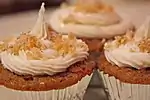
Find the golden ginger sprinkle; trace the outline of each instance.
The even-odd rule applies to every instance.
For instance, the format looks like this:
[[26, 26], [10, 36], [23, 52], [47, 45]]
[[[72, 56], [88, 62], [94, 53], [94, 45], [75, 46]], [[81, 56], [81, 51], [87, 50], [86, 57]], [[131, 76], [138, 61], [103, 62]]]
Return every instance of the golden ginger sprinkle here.
[[20, 50], [26, 50], [24, 51], [29, 50], [31, 50], [33, 48], [45, 49], [47, 47], [39, 41], [35, 36], [32, 36], [28, 34], [21, 34], [17, 39], [15, 42], [15, 43], [16, 44], [11, 47], [9, 47], [9, 51], [11, 51], [11, 53], [16, 54], [18, 54]]
[[73, 34], [69, 34], [68, 37], [69, 38], [63, 38], [62, 35], [60, 35], [60, 34], [56, 36], [54, 40], [53, 47], [53, 48], [59, 52], [59, 54], [65, 55], [64, 54], [72, 53], [76, 50], [76, 46], [73, 44], [76, 42], [76, 38]]
[[122, 36], [116, 36], [115, 38], [116, 42], [118, 45], [118, 46], [122, 44], [125, 44], [126, 42], [126, 38], [125, 38]]
[[27, 51], [26, 55], [27, 53], [27, 58], [30, 60], [34, 60], [32, 59], [37, 60], [43, 60], [47, 59], [42, 53], [42, 51], [38, 48], [33, 48], [29, 51]]
[[[49, 59], [43, 54], [42, 50], [48, 49], [48, 48], [56, 50], [58, 53], [58, 55], [73, 54], [75, 52], [76, 48], [76, 47], [80, 47], [85, 48], [86, 51], [88, 48], [85, 44], [81, 42], [82, 43], [77, 44], [76, 38], [71, 32], [68, 36], [66, 35], [67, 36], [63, 36], [60, 34], [55, 34], [51, 39], [52, 44], [51, 45], [50, 47], [45, 47], [47, 46], [40, 41], [42, 40], [40, 40], [35, 36], [34, 36], [27, 34], [22, 34], [15, 40], [13, 45], [5, 47], [7, 48], [6, 50], [11, 53], [15, 55], [19, 55], [19, 51], [23, 50], [24, 51], [26, 52], [27, 56], [27, 58], [31, 60], [31, 59], [38, 60], [42, 60]], [[0, 47], [1, 49], [1, 44]], [[3, 48], [3, 45], [2, 46]]]
[[75, 7], [75, 11], [78, 12], [90, 13], [94, 13], [105, 12], [112, 12], [113, 11], [113, 7], [105, 4], [88, 4], [84, 3], [86, 4], [76, 4]]
[[[120, 36], [116, 36], [114, 41], [109, 42], [105, 43], [104, 48], [106, 50], [112, 49], [113, 48], [117, 48], [121, 45], [123, 45], [127, 43], [128, 42], [133, 40], [133, 35], [127, 33], [126, 35]], [[112, 43], [113, 42], [115, 43]], [[131, 51], [132, 51], [132, 50], [131, 49]]]
[[0, 51], [5, 51], [7, 49], [8, 45], [7, 43], [1, 43], [0, 46]]
[[125, 44], [133, 39], [133, 37], [131, 35], [127, 34], [126, 35], [120, 36], [116, 36], [115, 39], [117, 41], [118, 45], [120, 45]]
[[150, 38], [146, 39], [143, 39], [142, 42], [141, 40], [138, 46], [141, 52], [143, 52], [150, 53]]
[[68, 36], [69, 40], [76, 40], [75, 34], [74, 36], [73, 33], [69, 33]]

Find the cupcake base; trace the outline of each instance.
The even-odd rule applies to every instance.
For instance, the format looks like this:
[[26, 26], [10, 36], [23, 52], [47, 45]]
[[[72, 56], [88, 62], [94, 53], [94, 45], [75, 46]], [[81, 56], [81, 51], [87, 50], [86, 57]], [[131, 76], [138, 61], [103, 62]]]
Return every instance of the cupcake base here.
[[1, 99], [4, 100], [82, 100], [89, 83], [91, 79], [92, 75], [92, 73], [90, 76], [86, 76], [80, 81], [76, 84], [72, 86], [68, 87], [64, 89], [51, 90], [47, 91], [22, 91], [10, 89], [7, 88], [2, 86], [0, 88]]
[[104, 55], [105, 54], [102, 54], [99, 59], [98, 66], [100, 70], [99, 71], [100, 74], [103, 80], [106, 92], [108, 92], [110, 99], [111, 100], [149, 100], [150, 98], [150, 77], [149, 69], [140, 69], [138, 70], [133, 68], [127, 67], [119, 67], [115, 65], [110, 64], [106, 59]]
[[132, 84], [123, 82], [119, 80], [112, 76], [111, 77], [107, 74], [104, 74], [104, 72], [99, 72], [103, 80], [105, 88], [105, 91], [108, 92], [109, 98], [109, 100], [150, 100], [150, 85], [138, 84]]
[[87, 75], [91, 75], [91, 74], [95, 68], [95, 62], [87, 60], [86, 60], [74, 64], [69, 67], [65, 72], [59, 73], [55, 75], [51, 76], [47, 75], [37, 76], [23, 75], [21, 76], [11, 72], [3, 67], [4, 66], [0, 66], [0, 84], [8, 88], [15, 89], [15, 90], [28, 91], [46, 91], [50, 90], [63, 89], [67, 87], [71, 86], [75, 84]]
[[149, 86], [150, 82], [150, 68], [137, 69], [130, 67], [126, 66], [128, 67], [119, 67], [115, 65], [113, 65], [107, 61], [107, 58], [106, 60], [105, 56], [103, 52], [100, 57], [98, 59], [98, 66], [100, 70], [101, 71], [102, 71], [107, 74], [109, 74], [109, 76], [113, 76], [117, 79], [118, 79], [123, 82], [127, 83], [136, 84], [148, 84]]

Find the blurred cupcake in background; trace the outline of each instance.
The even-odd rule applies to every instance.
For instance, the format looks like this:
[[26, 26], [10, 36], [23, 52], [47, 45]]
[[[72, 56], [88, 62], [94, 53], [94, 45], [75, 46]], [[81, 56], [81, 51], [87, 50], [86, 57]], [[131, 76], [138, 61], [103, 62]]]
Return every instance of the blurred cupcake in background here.
[[89, 47], [89, 50], [93, 52], [98, 51], [98, 52], [101, 51], [104, 43], [105, 42], [104, 39], [109, 39], [114, 37], [115, 36], [122, 35], [126, 33], [126, 31], [131, 30], [134, 28], [133, 24], [129, 21], [126, 19], [122, 19], [115, 11], [112, 6], [105, 4], [102, 1], [98, 0], [78, 0], [75, 4], [67, 7], [65, 7], [58, 9], [51, 15], [50, 20], [51, 27], [56, 31], [63, 34], [67, 34], [71, 32], [72, 33], [86, 42], [86, 43]]
[[111, 100], [149, 100], [150, 94], [149, 95], [150, 89], [150, 40], [150, 18], [148, 18], [142, 26], [136, 31], [134, 35], [129, 34], [127, 33], [126, 35], [117, 37], [113, 40], [111, 40], [105, 43], [104, 49], [104, 53], [100, 57], [98, 65], [99, 65], [100, 73], [102, 77], [105, 87], [107, 92], [108, 90]]
[[57, 34], [54, 32], [49, 30], [49, 26], [46, 23], [44, 19], [44, 11], [45, 13], [44, 3], [43, 3], [39, 12], [39, 17], [35, 26], [30, 32], [21, 34], [13, 40], [7, 42], [1, 43], [1, 59], [0, 74], [0, 78], [1, 90], [4, 92], [0, 94], [3, 95], [9, 94], [2, 100], [11, 100], [9, 99], [16, 100], [79, 100], [83, 99], [84, 94], [92, 76], [92, 73], [95, 67], [95, 63], [88, 59], [89, 54], [88, 53], [88, 47], [82, 40], [78, 39], [72, 34], [66, 35]]

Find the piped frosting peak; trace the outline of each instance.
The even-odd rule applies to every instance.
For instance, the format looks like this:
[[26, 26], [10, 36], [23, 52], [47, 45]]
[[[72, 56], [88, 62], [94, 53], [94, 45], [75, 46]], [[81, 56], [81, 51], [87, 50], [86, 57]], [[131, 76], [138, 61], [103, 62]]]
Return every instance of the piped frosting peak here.
[[140, 27], [135, 34], [134, 39], [137, 40], [145, 39], [150, 38], [150, 18], [147, 18], [145, 21]]
[[37, 36], [39, 38], [47, 38], [48, 34], [48, 26], [46, 22], [45, 21], [44, 15], [45, 11], [45, 6], [44, 8], [45, 3], [42, 3], [41, 8], [40, 8], [38, 17], [37, 21], [35, 25], [31, 31], [30, 34]]

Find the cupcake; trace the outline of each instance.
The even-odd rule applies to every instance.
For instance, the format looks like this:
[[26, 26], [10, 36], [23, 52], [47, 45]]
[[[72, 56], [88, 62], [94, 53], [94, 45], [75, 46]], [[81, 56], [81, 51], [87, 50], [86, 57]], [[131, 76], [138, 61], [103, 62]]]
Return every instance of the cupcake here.
[[103, 40], [104, 38], [107, 39], [112, 38], [115, 36], [125, 34], [126, 31], [134, 28], [130, 21], [127, 20], [120, 17], [115, 11], [112, 6], [103, 3], [99, 0], [78, 0], [74, 5], [62, 8], [57, 10], [51, 15], [50, 20], [51, 27], [56, 31], [63, 34], [67, 34], [71, 32], [72, 33], [77, 36], [77, 38], [84, 40], [89, 47], [89, 50], [93, 52], [94, 51], [98, 51], [98, 52], [102, 50], [103, 45], [105, 41]]
[[[88, 60], [88, 47], [82, 40], [78, 39], [72, 34], [66, 35], [62, 35], [54, 33], [56, 32], [51, 31], [49, 27], [46, 23], [44, 19], [44, 11], [45, 13], [44, 3], [43, 3], [39, 12], [39, 16], [34, 28], [29, 32], [20, 34], [20, 35], [10, 41], [6, 41], [1, 43], [1, 53], [0, 57], [1, 61], [0, 72], [0, 83], [1, 87], [0, 88], [1, 98], [4, 100], [81, 100], [83, 97], [92, 75], [92, 73], [95, 67], [95, 62]], [[8, 96], [5, 95], [8, 94]]]
[[102, 77], [105, 87], [107, 92], [108, 90], [111, 100], [149, 100], [150, 98], [150, 93], [149, 95], [150, 87], [150, 46], [150, 19], [148, 18], [142, 26], [138, 29], [137, 30], [134, 35], [130, 35], [127, 33], [126, 35], [117, 37], [113, 40], [111, 40], [105, 43], [103, 55], [101, 57], [100, 55], [98, 66], [99, 64], [100, 73]]

